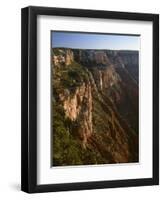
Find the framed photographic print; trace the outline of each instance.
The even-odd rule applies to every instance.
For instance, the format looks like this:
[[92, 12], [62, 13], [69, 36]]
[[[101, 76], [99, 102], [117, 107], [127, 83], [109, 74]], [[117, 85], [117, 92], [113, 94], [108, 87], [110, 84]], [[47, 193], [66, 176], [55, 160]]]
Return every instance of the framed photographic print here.
[[22, 138], [22, 190], [29, 193], [59, 191], [106, 188], [152, 185], [159, 185], [159, 16], [155, 14], [133, 13], [105, 11], [39, 7], [30, 6], [22, 9]]

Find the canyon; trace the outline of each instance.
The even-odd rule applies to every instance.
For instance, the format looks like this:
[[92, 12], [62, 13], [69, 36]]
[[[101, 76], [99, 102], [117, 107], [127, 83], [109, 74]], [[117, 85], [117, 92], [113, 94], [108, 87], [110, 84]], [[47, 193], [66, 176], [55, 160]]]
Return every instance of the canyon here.
[[81, 165], [98, 164], [130, 163], [139, 161], [139, 52], [128, 50], [109, 50], [81, 49], [59, 48], [52, 48], [51, 61], [52, 59], [52, 78], [51, 82], [52, 86], [52, 135], [53, 141], [52, 160], [53, 166]]

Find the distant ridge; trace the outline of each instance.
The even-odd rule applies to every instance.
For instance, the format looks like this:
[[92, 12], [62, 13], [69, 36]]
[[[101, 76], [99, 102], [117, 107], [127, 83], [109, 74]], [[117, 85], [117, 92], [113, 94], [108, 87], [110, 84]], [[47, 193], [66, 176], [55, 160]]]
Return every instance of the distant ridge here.
[[78, 50], [84, 50], [88, 51], [86, 50], [99, 51], [122, 51], [131, 52], [129, 51], [134, 52], [139, 52], [139, 50], [135, 50], [123, 49], [90, 49], [92, 48], [88, 49], [82, 48], [77, 48], [63, 47], [52, 47], [52, 49], [63, 49]]

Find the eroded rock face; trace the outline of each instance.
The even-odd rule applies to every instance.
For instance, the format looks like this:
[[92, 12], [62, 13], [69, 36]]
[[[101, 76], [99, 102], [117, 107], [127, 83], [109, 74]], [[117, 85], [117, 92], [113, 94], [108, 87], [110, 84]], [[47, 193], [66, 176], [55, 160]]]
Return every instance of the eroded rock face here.
[[74, 56], [72, 51], [68, 49], [67, 51], [66, 49], [65, 63], [66, 65], [70, 65], [74, 60]]
[[77, 121], [78, 119], [78, 128], [77, 133], [78, 131], [79, 136], [83, 142], [83, 146], [86, 147], [86, 144], [89, 137], [91, 136], [92, 132], [92, 97], [91, 86], [89, 82], [88, 83], [84, 83], [79, 87], [77, 87], [73, 95], [66, 96], [62, 95], [64, 94], [60, 95], [60, 100], [62, 101], [65, 112], [66, 117], [67, 117], [73, 121]]
[[121, 57], [123, 63], [126, 65], [133, 65], [134, 66], [140, 64], [138, 63], [139, 61], [138, 56], [138, 52], [136, 51], [121, 51], [117, 54]]
[[110, 65], [104, 69], [99, 70], [99, 69], [94, 70], [93, 73], [93, 74], [96, 84], [101, 91], [103, 91], [107, 89], [108, 89], [108, 92], [110, 87], [114, 87], [112, 86], [118, 84], [121, 80], [120, 76], [117, 74], [115, 70], [112, 66], [113, 65]]
[[88, 65], [88, 66], [93, 64], [96, 65], [106, 65], [110, 63], [109, 60], [109, 59], [105, 51], [102, 51], [98, 50], [100, 51], [90, 50], [73, 50], [75, 59], [76, 60], [84, 65]]

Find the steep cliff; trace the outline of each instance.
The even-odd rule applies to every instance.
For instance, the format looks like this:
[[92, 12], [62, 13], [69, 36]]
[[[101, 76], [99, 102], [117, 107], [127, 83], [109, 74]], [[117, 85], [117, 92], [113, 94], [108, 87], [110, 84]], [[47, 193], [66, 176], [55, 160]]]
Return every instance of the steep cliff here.
[[124, 51], [102, 50], [89, 50], [58, 48], [52, 49], [52, 82], [53, 128], [53, 165], [95, 164], [137, 162], [138, 160], [138, 59], [138, 51]]

